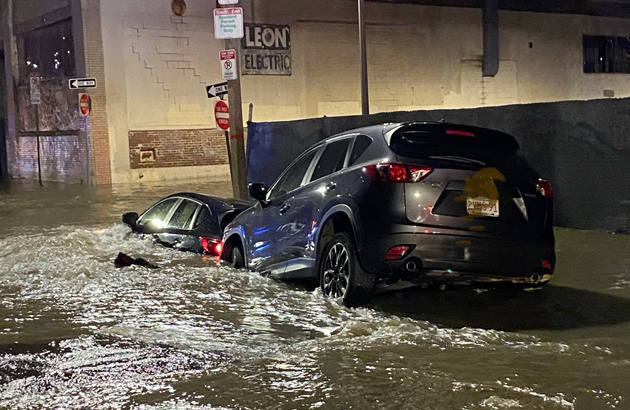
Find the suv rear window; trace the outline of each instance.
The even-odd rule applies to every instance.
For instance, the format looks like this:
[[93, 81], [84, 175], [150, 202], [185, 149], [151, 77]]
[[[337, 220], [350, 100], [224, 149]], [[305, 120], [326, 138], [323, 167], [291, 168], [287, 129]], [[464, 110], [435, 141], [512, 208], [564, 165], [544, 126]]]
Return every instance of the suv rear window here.
[[510, 135], [497, 131], [481, 128], [449, 124], [415, 124], [402, 127], [393, 133], [390, 140], [390, 147], [396, 154], [409, 157], [424, 158], [433, 155], [439, 155], [465, 153], [471, 153], [477, 151], [491, 151], [514, 154], [519, 150], [518, 142]]

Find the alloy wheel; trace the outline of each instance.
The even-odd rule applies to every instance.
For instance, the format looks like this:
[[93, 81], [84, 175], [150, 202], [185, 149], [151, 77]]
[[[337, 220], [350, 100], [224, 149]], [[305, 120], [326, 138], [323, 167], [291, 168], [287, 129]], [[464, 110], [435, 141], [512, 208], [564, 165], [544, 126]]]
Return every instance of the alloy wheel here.
[[336, 243], [329, 250], [324, 261], [323, 284], [323, 290], [326, 296], [336, 298], [344, 296], [348, 288], [350, 275], [349, 253], [343, 243]]

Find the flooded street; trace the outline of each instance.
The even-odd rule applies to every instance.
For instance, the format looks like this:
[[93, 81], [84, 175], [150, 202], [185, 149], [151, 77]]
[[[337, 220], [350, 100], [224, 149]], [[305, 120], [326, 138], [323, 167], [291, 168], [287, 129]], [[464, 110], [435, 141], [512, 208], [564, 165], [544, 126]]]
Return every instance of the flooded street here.
[[[630, 236], [558, 228], [556, 232], [558, 261], [554, 279], [546, 288], [532, 292], [464, 289], [441, 291], [415, 288], [379, 293], [366, 308], [348, 309], [303, 286], [278, 282], [257, 275], [217, 266], [212, 258], [167, 249], [134, 235], [119, 220], [124, 211], [142, 211], [163, 195], [186, 189], [221, 196], [231, 193], [228, 181], [161, 186], [89, 188], [82, 186], [18, 183], [0, 189], [0, 409], [426, 409], [630, 409]], [[119, 251], [157, 263], [161, 269], [134, 268], [116, 269], [112, 261]]]

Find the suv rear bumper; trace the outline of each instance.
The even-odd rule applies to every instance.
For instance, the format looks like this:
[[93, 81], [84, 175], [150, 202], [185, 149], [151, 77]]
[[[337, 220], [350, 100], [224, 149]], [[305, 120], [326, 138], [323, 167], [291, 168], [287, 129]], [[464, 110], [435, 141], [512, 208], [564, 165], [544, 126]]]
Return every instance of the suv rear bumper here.
[[[364, 270], [376, 274], [386, 274], [392, 272], [404, 272], [406, 263], [413, 260], [427, 276], [440, 276], [443, 280], [451, 276], [455, 280], [464, 276], [476, 277], [480, 280], [510, 280], [518, 282], [531, 277], [535, 273], [548, 280], [555, 264], [554, 238], [493, 237], [446, 233], [398, 233], [389, 235], [378, 241], [373, 241], [358, 252], [359, 260]], [[400, 260], [387, 260], [385, 256], [390, 248], [399, 245], [406, 245], [412, 247]], [[543, 267], [543, 260], [549, 261], [553, 267], [551, 271]]]

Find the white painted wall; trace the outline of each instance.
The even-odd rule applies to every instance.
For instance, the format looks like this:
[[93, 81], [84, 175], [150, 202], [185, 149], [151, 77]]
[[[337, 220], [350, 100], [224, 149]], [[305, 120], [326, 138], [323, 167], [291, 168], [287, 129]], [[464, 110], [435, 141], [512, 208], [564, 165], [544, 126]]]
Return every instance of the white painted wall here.
[[112, 179], [114, 183], [125, 182], [215, 177], [229, 172], [226, 166], [205, 166], [180, 168], [130, 169], [128, 134], [129, 130], [186, 129], [198, 129], [214, 127], [212, 104], [206, 97], [205, 86], [209, 76], [217, 74], [201, 74], [212, 71], [211, 55], [218, 55], [221, 46], [213, 40], [213, 26], [209, 19], [213, 9], [208, 1], [189, 2], [188, 13], [184, 20], [173, 15], [170, 10], [170, 0], [146, 0], [142, 1], [109, 0], [101, 2], [108, 111], [109, 117], [110, 152], [112, 164]]
[[[583, 74], [582, 69], [582, 35], [587, 34], [628, 36], [630, 32], [629, 19], [513, 12], [500, 12], [500, 71], [495, 78], [483, 78], [481, 74], [482, 41], [481, 10], [471, 9], [376, 3], [367, 3], [367, 29], [371, 112], [436, 108], [453, 108], [564, 100], [602, 98], [604, 89], [613, 90], [616, 98], [630, 96], [630, 74]], [[206, 98], [205, 85], [221, 81], [218, 56], [224, 42], [214, 39], [212, 22], [213, 0], [187, 0], [188, 12], [182, 19], [171, 14], [170, 0], [102, 0], [102, 16], [113, 177], [114, 182], [136, 181], [142, 171], [129, 171], [127, 134], [129, 130], [209, 128], [215, 127], [211, 101]], [[324, 0], [243, 0], [247, 11], [246, 21], [291, 25], [293, 76], [243, 76], [243, 106], [254, 103], [254, 121], [286, 120], [327, 115], [360, 114], [359, 56], [356, 3], [351, 1]], [[174, 177], [172, 170], [156, 170], [154, 178], [167, 179]]]

